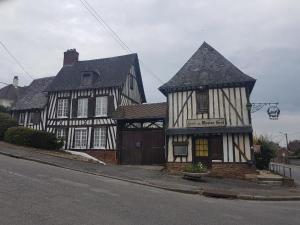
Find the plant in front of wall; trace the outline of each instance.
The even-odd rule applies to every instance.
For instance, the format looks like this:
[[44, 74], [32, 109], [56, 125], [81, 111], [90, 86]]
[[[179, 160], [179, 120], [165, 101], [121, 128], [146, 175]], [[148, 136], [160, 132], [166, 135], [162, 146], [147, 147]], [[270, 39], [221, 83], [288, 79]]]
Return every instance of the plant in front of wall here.
[[206, 173], [208, 171], [207, 166], [206, 166], [200, 162], [196, 164], [191, 164], [186, 166], [184, 170], [184, 172], [191, 173]]

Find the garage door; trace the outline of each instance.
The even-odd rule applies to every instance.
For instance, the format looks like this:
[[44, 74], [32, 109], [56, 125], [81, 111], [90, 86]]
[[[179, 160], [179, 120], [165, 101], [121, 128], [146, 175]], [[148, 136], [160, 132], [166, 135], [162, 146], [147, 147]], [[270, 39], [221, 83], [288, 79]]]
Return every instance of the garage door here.
[[136, 131], [122, 131], [122, 139], [121, 160], [120, 158], [122, 164], [141, 165], [145, 165], [162, 164], [165, 162], [164, 139], [164, 130], [140, 130]]

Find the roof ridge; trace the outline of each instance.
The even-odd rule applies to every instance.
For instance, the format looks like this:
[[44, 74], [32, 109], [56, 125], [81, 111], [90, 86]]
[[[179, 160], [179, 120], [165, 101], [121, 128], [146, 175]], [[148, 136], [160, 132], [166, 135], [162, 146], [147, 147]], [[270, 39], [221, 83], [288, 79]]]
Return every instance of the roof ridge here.
[[112, 59], [125, 57], [132, 56], [137, 56], [137, 53], [130, 53], [132, 54], [128, 54], [116, 56], [101, 58], [92, 59], [84, 60], [80, 60], [77, 62], [81, 63], [79, 62], [84, 62], [99, 61], [101, 60]]

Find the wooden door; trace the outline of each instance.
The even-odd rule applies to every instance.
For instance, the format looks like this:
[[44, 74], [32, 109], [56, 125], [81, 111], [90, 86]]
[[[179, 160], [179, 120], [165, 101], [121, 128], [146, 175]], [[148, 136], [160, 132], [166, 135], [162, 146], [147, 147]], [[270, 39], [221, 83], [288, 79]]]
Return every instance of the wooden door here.
[[220, 136], [211, 136], [209, 140], [209, 144], [210, 158], [212, 160], [218, 160], [223, 161], [223, 148], [222, 137]]
[[141, 133], [134, 131], [122, 131], [122, 143], [121, 158], [122, 164], [127, 164], [136, 165], [141, 164], [142, 156], [142, 140]]

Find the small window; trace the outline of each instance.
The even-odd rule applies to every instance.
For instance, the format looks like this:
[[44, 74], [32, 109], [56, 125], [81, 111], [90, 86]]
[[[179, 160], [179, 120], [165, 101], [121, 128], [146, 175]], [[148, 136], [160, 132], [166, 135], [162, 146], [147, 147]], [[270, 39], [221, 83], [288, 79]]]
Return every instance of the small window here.
[[98, 148], [103, 149], [106, 147], [106, 127], [98, 127], [100, 128], [95, 128], [94, 131], [94, 148]]
[[61, 140], [65, 143], [66, 139], [66, 129], [64, 128], [58, 128], [56, 131], [56, 137]]
[[83, 75], [82, 73], [81, 84], [83, 86], [87, 86], [92, 84], [92, 74], [90, 73], [84, 73]]
[[101, 97], [96, 97], [95, 115], [96, 116], [107, 116], [107, 107], [108, 105], [107, 96], [99, 96]]
[[27, 118], [28, 124], [33, 124], [33, 112], [28, 112], [28, 120]]
[[68, 99], [58, 99], [57, 110], [57, 117], [59, 118], [63, 118], [68, 116], [68, 103], [69, 103]]
[[74, 145], [76, 149], [86, 149], [87, 147], [87, 129], [85, 128], [83, 129], [75, 129], [75, 143]]
[[197, 107], [197, 113], [208, 113], [209, 107], [209, 98], [208, 91], [199, 91], [196, 93]]
[[88, 98], [79, 98], [78, 101], [78, 106], [77, 117], [87, 117], [88, 113]]
[[208, 139], [204, 138], [198, 138], [200, 139], [196, 139], [195, 144], [195, 156], [198, 157], [207, 157], [208, 155]]
[[25, 120], [25, 113], [20, 113], [19, 118], [19, 124], [22, 125], [24, 124]]
[[131, 90], [133, 90], [134, 84], [134, 76], [133, 75], [129, 75], [129, 85]]
[[177, 143], [173, 143], [173, 146], [174, 156], [187, 156], [188, 154], [188, 144], [185, 142], [175, 142]]

